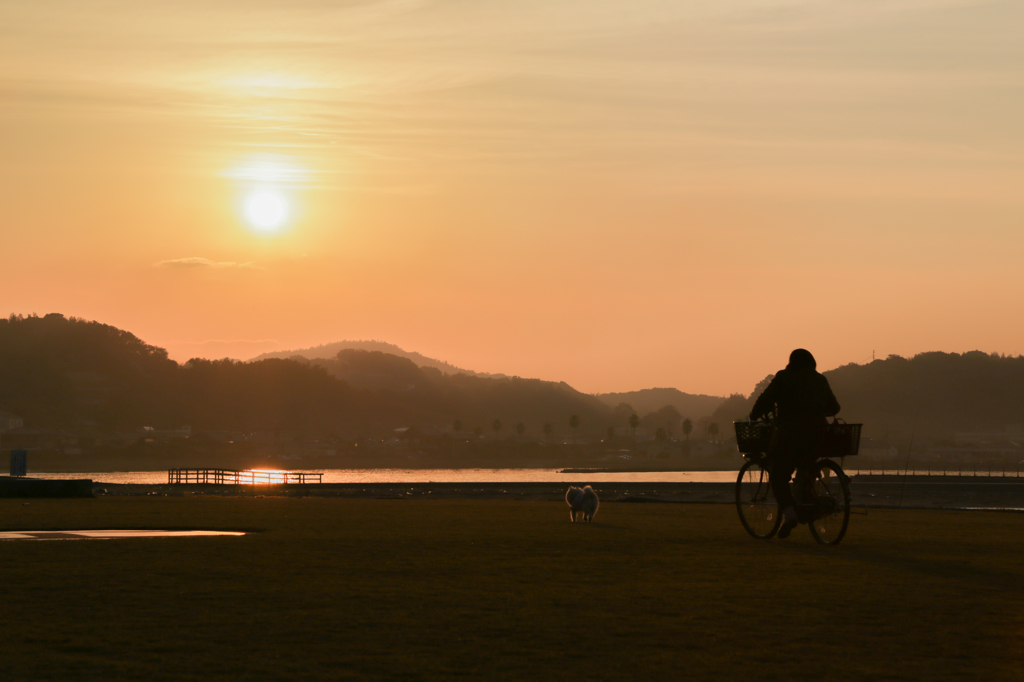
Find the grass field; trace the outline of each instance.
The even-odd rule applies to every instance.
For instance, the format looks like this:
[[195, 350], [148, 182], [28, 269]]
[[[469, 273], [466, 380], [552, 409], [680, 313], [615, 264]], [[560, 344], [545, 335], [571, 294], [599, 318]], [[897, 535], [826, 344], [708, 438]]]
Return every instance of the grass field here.
[[570, 524], [564, 502], [127, 497], [65, 500], [0, 500], [1, 529], [186, 528], [258, 531], [244, 537], [0, 542], [0, 680], [77, 679], [534, 679], [1021, 680], [1024, 671], [1024, 514], [872, 510], [868, 516], [854, 516], [846, 540], [837, 548], [818, 547], [803, 526], [787, 541], [758, 542], [744, 534], [730, 505], [604, 504], [593, 525]]

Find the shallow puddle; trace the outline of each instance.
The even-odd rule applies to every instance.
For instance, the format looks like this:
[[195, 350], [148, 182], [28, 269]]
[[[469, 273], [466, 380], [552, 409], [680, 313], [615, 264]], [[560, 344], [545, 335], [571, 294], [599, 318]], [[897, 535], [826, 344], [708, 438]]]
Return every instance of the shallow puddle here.
[[98, 539], [106, 539], [168, 537], [236, 536], [243, 536], [243, 532], [193, 530], [180, 531], [158, 530], [76, 530], [72, 531], [18, 531], [0, 532], [0, 540], [13, 540], [24, 539], [47, 540]]

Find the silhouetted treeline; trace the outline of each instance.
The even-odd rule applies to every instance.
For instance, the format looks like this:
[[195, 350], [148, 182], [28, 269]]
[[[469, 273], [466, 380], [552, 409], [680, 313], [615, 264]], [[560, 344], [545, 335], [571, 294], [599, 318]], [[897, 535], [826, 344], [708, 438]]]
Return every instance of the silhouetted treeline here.
[[[1009, 427], [1024, 427], [1024, 356], [1004, 356], [973, 351], [961, 354], [936, 352], [921, 353], [910, 359], [894, 355], [864, 365], [850, 364], [824, 372], [842, 407], [839, 416], [847, 421], [864, 423], [865, 435], [905, 446], [913, 432], [921, 443], [949, 439], [957, 432], [1004, 431]], [[757, 385], [749, 396], [732, 395], [712, 414], [712, 419], [724, 423], [746, 418], [755, 400], [771, 380], [770, 374]]]
[[311, 428], [358, 437], [386, 433], [400, 426], [446, 428], [458, 421], [467, 434], [479, 426], [490, 435], [495, 418], [505, 423], [505, 436], [521, 421], [532, 435], [539, 435], [547, 422], [554, 434], [569, 433], [569, 418], [575, 414], [581, 419], [580, 431], [598, 433], [607, 426], [610, 408], [564, 384], [517, 378], [483, 378], [418, 367], [410, 360], [383, 353], [347, 349], [331, 360], [269, 359], [253, 362], [193, 359], [181, 366], [168, 358], [165, 350], [146, 344], [128, 332], [107, 325], [54, 315], [0, 318], [0, 408], [24, 417], [31, 425], [55, 428], [88, 424], [107, 429], [132, 428], [144, 425], [165, 429], [185, 424], [207, 429], [260, 429]]
[[[526, 437], [570, 436], [570, 417], [579, 417], [578, 436], [603, 436], [609, 427], [631, 428], [632, 407], [624, 402], [612, 406], [563, 384], [515, 377], [487, 378], [417, 366], [411, 359], [374, 351], [343, 349], [333, 358], [309, 360], [303, 357], [246, 362], [195, 359], [181, 365], [169, 359], [165, 350], [146, 344], [130, 333], [108, 325], [53, 315], [0, 318], [0, 409], [25, 417], [27, 424], [47, 428], [93, 425], [102, 429], [171, 428], [187, 424], [198, 429], [312, 429], [353, 437], [384, 434], [401, 427], [459, 430], [468, 434], [479, 428], [490, 437], [519, 435], [517, 426], [522, 423]], [[826, 372], [847, 421], [865, 423], [865, 435], [902, 444], [913, 429], [923, 440], [948, 438], [958, 431], [1004, 430], [1008, 426], [1024, 424], [1024, 358], [989, 355], [978, 351], [963, 354], [925, 353], [909, 359], [893, 356], [864, 365], [848, 365]], [[697, 417], [668, 404], [653, 410], [638, 410], [639, 427], [681, 438], [685, 419], [691, 419], [694, 438], [704, 435]], [[731, 395], [700, 423], [717, 422], [721, 436], [729, 437], [731, 420], [744, 418], [771, 377], [764, 378], [749, 396]]]
[[130, 333], [108, 325], [65, 318], [57, 313], [42, 316], [0, 318], [0, 408], [18, 414], [34, 425], [66, 426], [78, 419], [88, 419], [113, 426], [145, 424], [149, 419], [179, 419], [184, 406], [180, 404], [177, 387], [180, 371], [178, 364], [168, 358], [165, 350], [146, 344]]
[[483, 377], [500, 376], [460, 368], [447, 362], [427, 357], [417, 352], [406, 351], [398, 346], [386, 342], [373, 340], [364, 341], [342, 341], [296, 350], [268, 352], [255, 357], [255, 361], [274, 358], [283, 359], [291, 359], [297, 356], [311, 360], [326, 359], [334, 359], [340, 351], [351, 350], [378, 351], [385, 354], [406, 358], [414, 362], [418, 367], [431, 367], [449, 374], [464, 374]]
[[711, 414], [726, 400], [722, 397], [699, 394], [688, 394], [674, 388], [652, 388], [629, 392], [597, 394], [597, 398], [611, 407], [624, 403], [633, 407], [642, 418], [669, 406], [673, 407], [678, 413], [695, 421]]
[[825, 373], [842, 406], [841, 416], [848, 421], [864, 422], [870, 433], [882, 439], [915, 430], [918, 435], [933, 439], [945, 439], [960, 431], [1004, 431], [1007, 427], [1024, 425], [1024, 356], [1004, 356], [974, 351], [961, 354], [934, 352], [923, 353], [908, 359], [894, 355], [863, 365], [850, 364]]
[[[516, 424], [522, 423], [533, 437], [541, 434], [545, 423], [551, 424], [554, 435], [570, 432], [569, 421], [573, 414], [580, 418], [580, 431], [586, 433], [602, 433], [608, 424], [611, 410], [595, 397], [580, 393], [567, 384], [515, 377], [486, 377], [444, 373], [434, 367], [419, 367], [409, 359], [375, 351], [344, 349], [335, 358], [306, 361], [311, 365], [319, 367], [355, 388], [373, 392], [409, 424], [451, 426], [457, 419], [467, 432], [480, 425], [490, 435], [511, 435]], [[495, 418], [501, 420], [503, 433], [492, 430]]]

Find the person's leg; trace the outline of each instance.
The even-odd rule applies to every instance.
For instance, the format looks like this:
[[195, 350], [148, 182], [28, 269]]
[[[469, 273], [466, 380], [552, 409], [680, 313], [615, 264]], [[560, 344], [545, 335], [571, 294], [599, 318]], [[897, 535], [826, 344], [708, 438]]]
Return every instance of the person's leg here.
[[813, 502], [813, 486], [816, 474], [815, 467], [815, 459], [810, 459], [799, 463], [793, 481], [791, 488], [793, 492], [793, 498], [798, 505]]
[[797, 471], [791, 487], [800, 522], [810, 522], [808, 507], [800, 507], [812, 503], [814, 498], [813, 487], [816, 474], [815, 464], [822, 455], [824, 442], [824, 430], [819, 431], [815, 429], [809, 429], [792, 440], [792, 460]]
[[780, 511], [783, 515], [783, 521], [778, 534], [779, 539], [784, 539], [788, 537], [794, 527], [798, 524], [799, 520], [789, 482], [796, 467], [792, 459], [786, 456], [777, 458], [770, 468], [770, 483]]
[[789, 429], [781, 427], [774, 433], [769, 449], [769, 470], [771, 487], [783, 519], [778, 535], [781, 540], [788, 537], [791, 531], [797, 524], [798, 520], [794, 501], [790, 487], [789, 482], [796, 467], [796, 461], [793, 455], [792, 442], [792, 434]]
[[796, 467], [791, 458], [784, 456], [778, 456], [769, 468], [769, 477], [772, 490], [780, 510], [794, 507], [795, 503], [789, 483]]

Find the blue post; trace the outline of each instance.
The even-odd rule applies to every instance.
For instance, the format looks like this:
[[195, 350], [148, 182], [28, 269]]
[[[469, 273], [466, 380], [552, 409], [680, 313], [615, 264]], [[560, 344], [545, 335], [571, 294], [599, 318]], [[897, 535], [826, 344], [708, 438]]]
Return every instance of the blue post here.
[[27, 450], [10, 450], [10, 475], [13, 477], [22, 477], [26, 476], [27, 470]]

